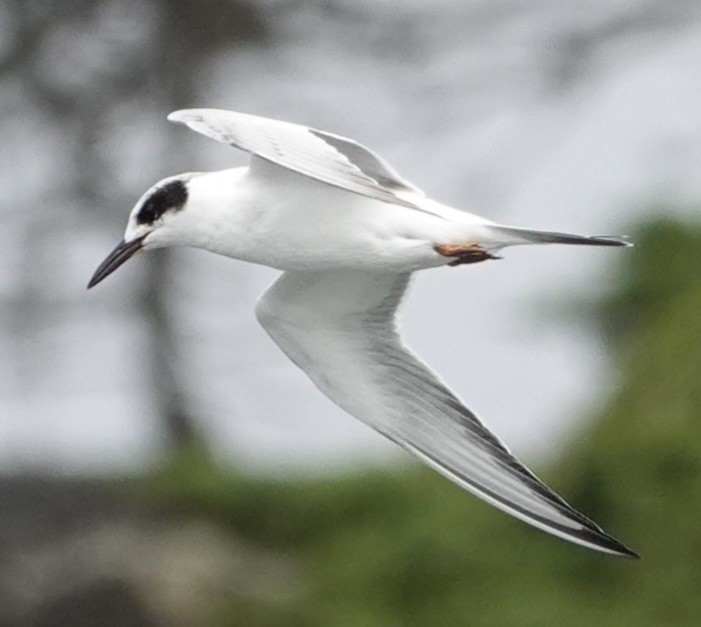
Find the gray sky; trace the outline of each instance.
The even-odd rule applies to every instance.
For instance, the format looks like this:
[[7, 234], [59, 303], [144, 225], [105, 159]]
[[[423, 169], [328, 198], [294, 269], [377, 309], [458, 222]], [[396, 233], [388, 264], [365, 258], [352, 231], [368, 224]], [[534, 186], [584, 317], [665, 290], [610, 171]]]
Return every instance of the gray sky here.
[[[338, 3], [347, 13], [301, 7], [294, 12], [279, 10], [278, 41], [221, 57], [201, 79], [199, 100], [190, 105], [230, 108], [304, 123], [358, 139], [383, 155], [407, 178], [436, 198], [504, 223], [590, 234], [621, 233], [660, 203], [689, 212], [701, 195], [701, 7], [686, 2], [593, 2], [585, 4], [552, 0], [527, 4], [510, 2]], [[616, 258], [635, 251], [545, 248], [509, 250], [502, 262], [421, 272], [405, 310], [404, 325], [409, 343], [516, 453], [528, 458], [545, 455], [571, 425], [596, 409], [612, 379], [598, 340], [584, 328], [544, 314], [544, 305], [561, 305], [606, 288]], [[61, 255], [60, 279], [54, 283], [57, 296], [80, 300], [69, 316], [47, 316], [35, 338], [0, 338], [15, 351], [34, 350], [51, 356], [50, 366], [32, 366], [30, 382], [15, 362], [0, 365], [0, 458], [5, 466], [41, 465], [68, 470], [128, 467], [149, 460], [157, 438], [140, 386], [138, 363], [131, 357], [142, 332], [119, 296], [139, 274], [139, 259], [87, 295], [83, 286], [98, 261], [118, 240], [130, 207], [126, 206], [111, 228], [86, 229], [58, 237], [47, 254]], [[253, 302], [277, 272], [195, 251], [179, 251], [182, 269], [175, 304], [192, 389], [205, 425], [220, 456], [268, 470], [322, 468], [401, 456], [379, 436], [342, 413], [316, 391], [255, 324]], [[10, 130], [3, 142], [17, 149], [0, 153], [0, 179], [9, 193], [28, 202], [46, 192], [61, 175], [60, 150], [49, 128], [28, 122]], [[134, 201], [159, 177], [175, 173], [176, 161], [143, 166], [168, 112], [119, 121], [102, 141], [121, 184], [132, 188]], [[182, 130], [182, 141], [196, 150], [191, 170], [216, 169], [245, 163], [244, 155]], [[5, 294], [13, 290], [12, 251], [22, 222], [9, 215], [0, 238], [10, 261], [0, 265], [0, 286]]]

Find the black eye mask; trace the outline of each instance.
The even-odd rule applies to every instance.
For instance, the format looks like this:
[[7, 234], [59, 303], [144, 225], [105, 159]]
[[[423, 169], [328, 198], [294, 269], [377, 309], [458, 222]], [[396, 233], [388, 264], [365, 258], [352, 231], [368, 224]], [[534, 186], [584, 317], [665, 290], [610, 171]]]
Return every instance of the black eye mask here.
[[187, 187], [184, 182], [178, 180], [170, 182], [153, 192], [144, 202], [136, 216], [136, 222], [141, 225], [152, 224], [168, 211], [176, 211], [181, 209], [187, 201], [188, 193]]

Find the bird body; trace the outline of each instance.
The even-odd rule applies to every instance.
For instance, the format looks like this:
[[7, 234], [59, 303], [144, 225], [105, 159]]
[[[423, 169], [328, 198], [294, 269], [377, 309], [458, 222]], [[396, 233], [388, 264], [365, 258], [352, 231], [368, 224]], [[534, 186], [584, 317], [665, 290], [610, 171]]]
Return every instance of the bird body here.
[[[490, 234], [488, 221], [423, 197], [417, 199], [428, 211], [402, 210], [386, 202], [347, 192], [261, 160], [254, 167], [233, 169], [191, 176], [188, 185], [189, 191], [188, 210], [173, 216], [169, 230], [155, 230], [145, 247], [181, 245], [197, 246], [225, 256], [286, 270], [312, 270], [337, 268], [407, 272], [444, 265], [452, 261], [434, 250], [437, 242], [483, 242], [494, 248], [516, 243], [512, 238]], [[125, 238], [133, 237], [143, 230], [143, 226], [137, 225]]]
[[331, 400], [460, 486], [501, 509], [545, 531], [596, 550], [629, 557], [636, 554], [569, 505], [528, 470], [400, 340], [395, 316], [414, 271], [445, 265], [460, 265], [493, 259], [505, 247], [522, 244], [560, 243], [605, 246], [628, 246], [622, 238], [582, 236], [524, 229], [498, 224], [429, 199], [378, 156], [350, 139], [294, 124], [227, 111], [204, 109], [175, 112], [168, 118], [252, 153], [251, 166], [208, 173], [188, 173], [162, 180], [141, 197], [131, 213], [124, 239], [99, 267], [88, 286], [97, 284], [139, 250], [169, 246], [194, 246], [237, 259], [270, 266], [285, 271], [257, 302], [256, 316], [269, 335]]

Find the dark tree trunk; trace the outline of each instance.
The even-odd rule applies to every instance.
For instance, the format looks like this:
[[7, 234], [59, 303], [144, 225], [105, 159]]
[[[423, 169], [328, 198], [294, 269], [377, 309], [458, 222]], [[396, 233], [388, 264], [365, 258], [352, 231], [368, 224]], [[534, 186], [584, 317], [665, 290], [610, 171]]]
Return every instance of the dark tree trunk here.
[[178, 333], [172, 314], [171, 291], [174, 260], [172, 251], [164, 249], [152, 251], [142, 257], [147, 266], [141, 290], [137, 297], [137, 309], [146, 326], [147, 353], [149, 361], [148, 368], [152, 397], [155, 403], [167, 450], [178, 450], [204, 446], [198, 429], [184, 381], [185, 377], [179, 366], [183, 362], [178, 350]]

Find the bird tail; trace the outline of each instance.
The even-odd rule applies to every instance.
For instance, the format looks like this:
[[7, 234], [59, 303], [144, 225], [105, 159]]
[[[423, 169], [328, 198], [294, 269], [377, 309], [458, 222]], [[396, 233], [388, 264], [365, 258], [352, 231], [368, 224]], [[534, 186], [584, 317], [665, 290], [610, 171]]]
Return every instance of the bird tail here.
[[634, 245], [626, 236], [583, 236], [572, 234], [525, 229], [513, 227], [499, 226], [489, 226], [492, 232], [508, 239], [510, 244], [561, 244], [584, 245], [629, 247]]

